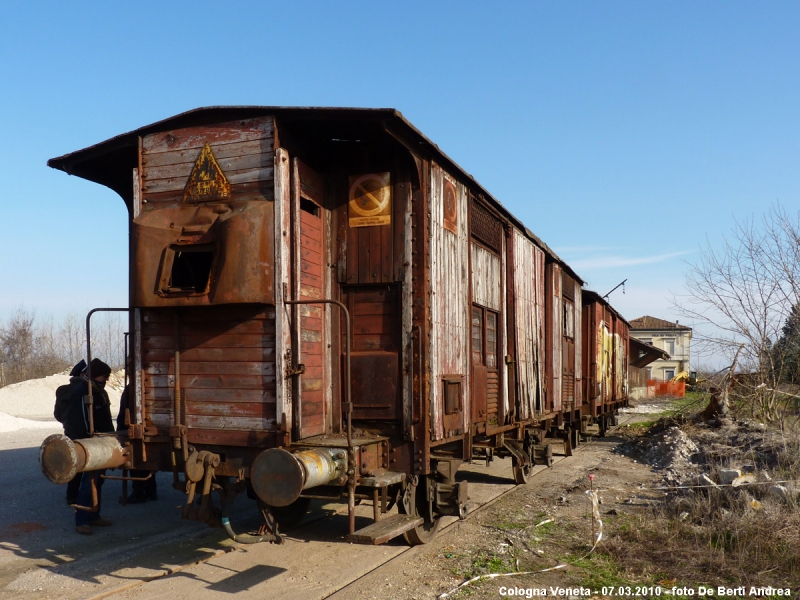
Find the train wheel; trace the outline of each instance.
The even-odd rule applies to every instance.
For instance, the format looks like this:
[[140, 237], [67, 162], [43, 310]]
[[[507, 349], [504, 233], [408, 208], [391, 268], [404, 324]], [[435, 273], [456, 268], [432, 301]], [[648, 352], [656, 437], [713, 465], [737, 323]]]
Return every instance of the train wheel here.
[[409, 484], [407, 489], [398, 505], [398, 511], [402, 514], [414, 515], [423, 517], [424, 521], [422, 525], [408, 531], [403, 534], [404, 538], [409, 545], [419, 545], [426, 544], [436, 536], [441, 524], [441, 518], [435, 515], [432, 521], [428, 509], [428, 501], [425, 497], [426, 485], [419, 485]]
[[517, 457], [512, 456], [512, 468], [514, 480], [517, 485], [522, 485], [527, 483], [533, 468], [532, 465], [519, 466]]
[[300, 497], [289, 505], [280, 507], [269, 506], [269, 509], [279, 526], [281, 531], [284, 531], [293, 528], [298, 525], [309, 509], [311, 499]]

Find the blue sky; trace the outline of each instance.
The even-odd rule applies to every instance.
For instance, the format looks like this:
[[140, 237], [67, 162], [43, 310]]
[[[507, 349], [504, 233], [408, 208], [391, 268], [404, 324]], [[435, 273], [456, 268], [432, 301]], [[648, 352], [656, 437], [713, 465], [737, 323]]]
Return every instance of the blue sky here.
[[734, 219], [760, 214], [775, 200], [797, 209], [800, 130], [800, 7], [797, 3], [579, 2], [157, 3], [30, 2], [5, 5], [0, 30], [0, 105], [3, 125], [0, 146], [0, 320], [18, 305], [56, 315], [100, 305], [123, 305], [126, 300], [127, 239], [124, 204], [112, 191], [45, 167], [46, 160], [194, 107], [225, 104], [396, 107], [572, 265], [591, 287], [603, 294], [627, 277], [626, 293], [615, 291], [610, 300], [628, 319], [647, 314], [675, 320], [668, 297], [682, 291], [683, 273], [706, 238], [713, 247], [730, 230]]

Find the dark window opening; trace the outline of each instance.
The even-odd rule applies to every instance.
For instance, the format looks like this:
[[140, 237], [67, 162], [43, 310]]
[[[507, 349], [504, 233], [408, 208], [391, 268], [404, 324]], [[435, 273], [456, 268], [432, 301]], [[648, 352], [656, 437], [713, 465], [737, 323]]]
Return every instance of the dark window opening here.
[[461, 380], [445, 379], [444, 382], [444, 402], [445, 414], [450, 415], [459, 413], [461, 410]]
[[172, 247], [174, 254], [169, 282], [167, 291], [174, 292], [205, 293], [208, 289], [210, 276], [214, 255], [213, 249], [208, 246], [185, 247]]
[[301, 197], [300, 202], [300, 209], [318, 218], [320, 209], [319, 206], [312, 201], [308, 199]]

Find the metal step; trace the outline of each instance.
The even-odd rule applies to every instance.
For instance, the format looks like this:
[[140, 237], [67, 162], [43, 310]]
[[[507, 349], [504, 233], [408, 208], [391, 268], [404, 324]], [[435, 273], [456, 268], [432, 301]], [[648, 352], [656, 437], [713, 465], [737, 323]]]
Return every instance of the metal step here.
[[348, 541], [354, 543], [372, 545], [382, 544], [420, 525], [424, 522], [422, 517], [399, 514], [394, 514], [357, 531], [348, 536]]

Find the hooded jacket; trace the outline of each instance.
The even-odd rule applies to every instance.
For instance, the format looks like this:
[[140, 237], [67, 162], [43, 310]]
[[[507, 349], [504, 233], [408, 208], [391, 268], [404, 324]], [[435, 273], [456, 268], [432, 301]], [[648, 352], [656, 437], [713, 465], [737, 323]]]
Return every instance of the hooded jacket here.
[[[89, 406], [83, 402], [84, 396], [88, 395], [88, 382], [83, 376], [70, 378], [70, 393], [66, 396], [61, 416], [65, 435], [71, 439], [81, 439], [89, 437]], [[93, 408], [94, 428], [96, 433], [111, 433], [115, 431], [110, 409], [110, 401], [106, 391], [95, 382], [93, 382]]]

